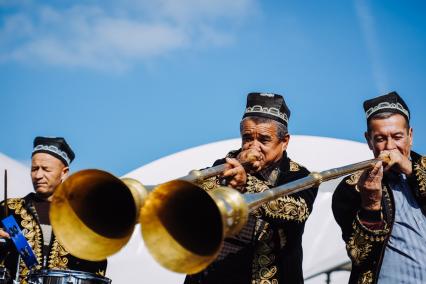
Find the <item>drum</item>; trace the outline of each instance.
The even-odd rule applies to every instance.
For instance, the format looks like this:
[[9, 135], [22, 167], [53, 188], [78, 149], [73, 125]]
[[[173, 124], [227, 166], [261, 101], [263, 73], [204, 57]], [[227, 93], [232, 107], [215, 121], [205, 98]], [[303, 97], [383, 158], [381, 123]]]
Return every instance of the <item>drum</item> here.
[[111, 280], [105, 277], [99, 276], [95, 274], [86, 272], [69, 270], [39, 270], [30, 273], [27, 278], [28, 284], [107, 284], [111, 283]]
[[11, 283], [10, 275], [8, 270], [5, 267], [1, 266], [0, 267], [0, 284], [7, 284]]

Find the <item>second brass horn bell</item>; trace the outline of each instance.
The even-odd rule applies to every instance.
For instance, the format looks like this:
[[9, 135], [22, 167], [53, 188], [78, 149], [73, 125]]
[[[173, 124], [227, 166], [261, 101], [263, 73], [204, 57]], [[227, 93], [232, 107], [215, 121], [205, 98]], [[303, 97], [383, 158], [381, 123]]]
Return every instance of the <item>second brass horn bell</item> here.
[[242, 195], [235, 190], [224, 187], [218, 188], [211, 192], [206, 191], [196, 184], [183, 180], [175, 180], [160, 185], [151, 193], [142, 209], [140, 223], [145, 244], [152, 255], [162, 266], [175, 272], [191, 274], [201, 271], [218, 256], [224, 237], [232, 235], [241, 230], [248, 218], [248, 207]]
[[129, 241], [139, 217], [139, 211], [147, 194], [146, 188], [137, 180], [128, 178], [120, 179], [104, 171], [90, 169], [77, 172], [68, 178], [55, 190], [50, 209], [50, 219], [55, 235], [63, 247], [76, 257], [93, 261], [97, 261], [105, 259], [118, 251]]

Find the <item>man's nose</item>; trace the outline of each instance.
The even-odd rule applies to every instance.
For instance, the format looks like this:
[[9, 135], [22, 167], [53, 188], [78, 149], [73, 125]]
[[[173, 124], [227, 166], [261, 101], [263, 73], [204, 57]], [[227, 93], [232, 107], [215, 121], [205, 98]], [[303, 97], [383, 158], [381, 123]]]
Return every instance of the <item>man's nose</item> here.
[[36, 172], [35, 176], [37, 179], [41, 179], [43, 176], [43, 170], [42, 169], [38, 169]]
[[396, 148], [396, 144], [394, 140], [392, 138], [388, 138], [386, 142], [386, 146], [385, 144], [386, 148], [384, 149], [388, 150], [392, 150]]
[[252, 141], [250, 145], [250, 148], [258, 150], [260, 150], [260, 143], [259, 141], [255, 139], [255, 140]]

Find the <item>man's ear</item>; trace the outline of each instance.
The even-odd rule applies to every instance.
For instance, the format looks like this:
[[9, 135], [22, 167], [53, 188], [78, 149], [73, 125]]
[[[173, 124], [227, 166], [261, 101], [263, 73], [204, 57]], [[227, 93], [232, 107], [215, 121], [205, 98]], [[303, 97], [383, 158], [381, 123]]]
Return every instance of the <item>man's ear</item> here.
[[65, 167], [62, 169], [61, 176], [61, 182], [64, 182], [65, 180], [68, 176], [69, 171], [69, 167]]
[[287, 133], [284, 138], [283, 140], [282, 151], [283, 152], [287, 149], [290, 138], [290, 135]]
[[370, 150], [373, 150], [373, 146], [371, 141], [370, 138], [369, 133], [367, 132], [364, 133], [365, 138]]

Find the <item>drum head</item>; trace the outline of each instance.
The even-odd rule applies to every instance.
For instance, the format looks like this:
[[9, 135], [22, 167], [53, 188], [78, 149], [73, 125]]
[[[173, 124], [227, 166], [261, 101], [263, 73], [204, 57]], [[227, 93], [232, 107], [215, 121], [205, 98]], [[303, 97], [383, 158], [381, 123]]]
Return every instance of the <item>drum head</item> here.
[[69, 270], [40, 270], [32, 272], [28, 275], [28, 284], [107, 284], [112, 283], [110, 279], [91, 273], [79, 271]]

